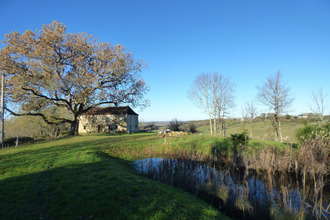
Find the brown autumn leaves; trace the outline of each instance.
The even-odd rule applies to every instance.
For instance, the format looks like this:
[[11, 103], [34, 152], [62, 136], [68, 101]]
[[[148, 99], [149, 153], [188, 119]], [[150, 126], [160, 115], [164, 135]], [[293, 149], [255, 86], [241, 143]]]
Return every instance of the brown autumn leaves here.
[[143, 98], [149, 88], [139, 74], [146, 65], [142, 62], [135, 60], [132, 54], [120, 45], [114, 45], [104, 42], [100, 43], [93, 37], [85, 33], [67, 33], [65, 25], [55, 21], [51, 24], [43, 26], [42, 30], [34, 32], [27, 30], [22, 34], [11, 32], [5, 36], [4, 47], [0, 52], [0, 71], [5, 74], [6, 82], [6, 110], [15, 115], [26, 115], [41, 116], [47, 123], [56, 124], [67, 122], [71, 124], [71, 135], [77, 133], [77, 121], [80, 115], [91, 108], [104, 104], [124, 104], [143, 105], [148, 102]]

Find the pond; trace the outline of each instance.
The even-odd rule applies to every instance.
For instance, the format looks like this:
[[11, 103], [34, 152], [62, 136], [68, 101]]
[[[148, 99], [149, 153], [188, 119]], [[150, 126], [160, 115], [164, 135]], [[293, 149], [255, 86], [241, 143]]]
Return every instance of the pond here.
[[259, 172], [231, 167], [222, 167], [210, 162], [209, 163], [189, 160], [174, 159], [166, 158], [148, 158], [135, 161], [134, 165], [137, 170], [144, 175], [157, 181], [163, 182], [170, 185], [181, 188], [186, 191], [193, 194], [206, 201], [230, 217], [238, 219], [281, 219], [289, 217], [303, 216], [307, 219], [329, 219], [329, 192], [323, 189], [322, 196], [314, 196], [312, 184], [304, 187], [302, 183], [296, 179], [284, 173], [280, 174], [272, 174], [265, 172]]

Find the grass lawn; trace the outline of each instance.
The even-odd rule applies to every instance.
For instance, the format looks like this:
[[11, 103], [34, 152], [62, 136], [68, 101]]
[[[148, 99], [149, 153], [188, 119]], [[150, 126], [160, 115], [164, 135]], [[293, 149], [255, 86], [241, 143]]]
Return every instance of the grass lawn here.
[[[181, 190], [140, 176], [132, 167], [130, 161], [135, 157], [148, 155], [148, 149], [156, 148], [161, 149], [164, 141], [156, 134], [136, 134], [134, 135], [119, 135], [115, 136], [99, 135], [80, 136], [22, 146], [15, 148], [0, 150], [0, 215], [2, 219], [227, 219], [222, 214], [206, 203]], [[174, 146], [182, 145], [178, 142], [189, 144], [194, 141], [188, 139], [174, 139], [167, 140]], [[205, 147], [208, 145], [205, 138], [195, 136], [195, 141], [203, 142]], [[118, 154], [108, 155], [110, 149]], [[123, 150], [117, 152], [117, 148]], [[135, 152], [134, 156], [129, 154]]]

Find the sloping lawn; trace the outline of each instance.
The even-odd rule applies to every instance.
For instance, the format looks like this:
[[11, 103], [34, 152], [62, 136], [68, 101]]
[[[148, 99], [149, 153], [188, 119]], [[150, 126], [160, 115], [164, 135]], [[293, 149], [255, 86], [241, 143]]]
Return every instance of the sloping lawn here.
[[181, 190], [140, 176], [132, 167], [130, 161], [123, 158], [109, 156], [104, 149], [124, 147], [129, 148], [133, 146], [147, 149], [151, 146], [162, 146], [163, 140], [156, 135], [137, 134], [133, 135], [112, 136], [100, 135], [82, 136], [22, 146], [4, 150], [0, 150], [0, 213], [1, 219], [227, 219], [222, 214], [209, 205], [193, 196]]

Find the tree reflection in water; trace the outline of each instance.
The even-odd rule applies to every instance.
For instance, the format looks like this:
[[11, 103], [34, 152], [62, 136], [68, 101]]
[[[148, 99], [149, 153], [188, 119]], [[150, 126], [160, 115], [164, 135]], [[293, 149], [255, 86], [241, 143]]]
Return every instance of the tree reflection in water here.
[[[231, 166], [221, 167], [214, 163], [210, 163], [188, 160], [160, 158], [147, 158], [149, 159], [138, 160], [133, 163], [138, 171], [144, 175], [157, 181], [163, 182], [170, 185], [181, 188], [205, 200], [229, 216], [234, 218], [245, 219], [272, 219], [295, 218], [302, 215], [307, 219], [322, 218], [326, 219], [330, 217], [326, 210], [329, 200], [329, 194], [323, 198], [322, 204], [323, 212], [315, 214], [319, 209], [315, 209], [315, 205], [309, 197], [312, 197], [312, 192], [303, 192], [302, 187], [298, 180], [283, 173], [274, 175], [269, 173], [259, 172]], [[306, 198], [304, 202], [302, 196], [305, 193]]]

